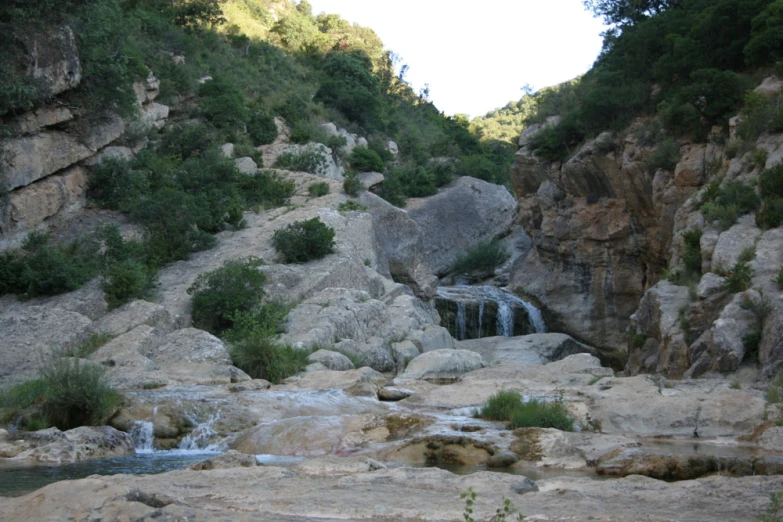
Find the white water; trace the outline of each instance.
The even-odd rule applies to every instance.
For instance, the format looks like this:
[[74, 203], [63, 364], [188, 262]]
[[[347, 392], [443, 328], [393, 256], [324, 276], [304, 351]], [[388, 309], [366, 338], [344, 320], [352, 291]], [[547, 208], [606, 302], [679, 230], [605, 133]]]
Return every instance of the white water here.
[[223, 453], [226, 449], [226, 445], [221, 442], [214, 442], [218, 434], [214, 427], [214, 423], [219, 419], [219, 413], [211, 416], [204, 422], [197, 424], [195, 428], [187, 435], [183, 437], [178, 446], [179, 450], [187, 452]]
[[138, 454], [153, 453], [153, 441], [154, 437], [153, 433], [154, 429], [152, 422], [142, 421], [135, 421], [129, 433], [134, 443], [136, 453]]
[[491, 286], [475, 286], [462, 285], [449, 287], [437, 287], [436, 296], [446, 300], [453, 301], [457, 306], [457, 333], [459, 339], [464, 339], [466, 331], [466, 319], [465, 304], [470, 303], [479, 303], [479, 333], [482, 326], [485, 302], [496, 302], [498, 307], [497, 322], [497, 331], [499, 335], [508, 337], [513, 336], [514, 316], [514, 307], [522, 307], [527, 311], [531, 327], [537, 333], [545, 333], [547, 330], [540, 310], [530, 303], [506, 290]]

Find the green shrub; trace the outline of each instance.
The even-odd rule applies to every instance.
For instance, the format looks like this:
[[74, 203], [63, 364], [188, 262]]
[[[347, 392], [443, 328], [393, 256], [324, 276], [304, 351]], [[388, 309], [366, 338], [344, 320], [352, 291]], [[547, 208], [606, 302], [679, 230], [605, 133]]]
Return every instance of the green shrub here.
[[273, 237], [273, 243], [284, 263], [302, 263], [312, 260], [322, 258], [333, 251], [335, 231], [316, 218], [296, 222], [276, 231]]
[[783, 492], [770, 493], [770, 503], [762, 514], [756, 516], [760, 522], [783, 522]]
[[382, 172], [386, 169], [384, 163], [380, 156], [373, 150], [362, 147], [355, 147], [349, 157], [348, 160], [352, 168], [360, 172]]
[[488, 399], [486, 404], [479, 410], [478, 417], [495, 421], [508, 421], [511, 417], [513, 411], [520, 407], [522, 403], [522, 397], [518, 392], [512, 391], [500, 391]]
[[495, 163], [490, 156], [478, 155], [470, 155], [461, 157], [456, 167], [456, 174], [459, 176], [468, 176], [483, 180], [491, 183], [502, 184], [508, 180], [508, 175], [509, 165]]
[[518, 408], [513, 411], [509, 423], [509, 429], [514, 429], [526, 427], [532, 427], [553, 428], [565, 431], [574, 431], [574, 425], [573, 420], [568, 416], [568, 412], [563, 404], [556, 402], [541, 402], [534, 399], [525, 402]]
[[155, 285], [155, 274], [146, 266], [138, 261], [131, 259], [125, 259], [109, 266], [101, 283], [109, 308], [115, 308], [133, 299], [144, 299], [150, 297]]
[[330, 187], [327, 182], [317, 182], [319, 183], [314, 183], [309, 186], [309, 195], [312, 197], [318, 197], [323, 196], [329, 194]]
[[284, 152], [278, 156], [274, 164], [275, 168], [296, 171], [307, 172], [313, 174], [319, 174], [322, 170], [326, 168], [326, 160], [319, 150], [312, 149], [308, 149], [297, 152]]
[[723, 285], [723, 289], [733, 293], [744, 291], [750, 288], [752, 283], [753, 270], [750, 266], [747, 261], [738, 261], [726, 276], [727, 278]]
[[87, 195], [101, 206], [107, 208], [116, 210], [125, 208], [129, 202], [134, 201], [150, 192], [150, 186], [149, 181], [142, 171], [134, 170], [130, 162], [119, 159], [110, 158], [103, 161], [91, 170], [89, 177], [88, 190]]
[[305, 350], [301, 350], [285, 345], [280, 345], [272, 338], [264, 336], [250, 336], [237, 342], [230, 348], [229, 353], [234, 364], [253, 378], [260, 379], [265, 379], [275, 384], [279, 383], [286, 378], [301, 371], [309, 364], [307, 359], [311, 352]]
[[215, 333], [219, 333], [231, 328], [234, 324], [236, 314], [252, 310], [259, 305], [264, 295], [263, 286], [266, 280], [265, 274], [258, 269], [264, 264], [260, 259], [252, 257], [244, 260], [228, 260], [219, 268], [199, 275], [187, 291], [192, 296], [192, 318], [195, 326]]
[[783, 165], [779, 165], [769, 169], [765, 169], [761, 174], [759, 178], [759, 185], [760, 195], [762, 198], [773, 197], [783, 197]]
[[660, 143], [655, 152], [647, 161], [646, 165], [648, 170], [653, 173], [660, 169], [673, 172], [680, 158], [680, 146], [674, 138], [667, 138]]
[[783, 290], [783, 267], [782, 265], [774, 281], [777, 285], [778, 289]]
[[277, 174], [267, 171], [263, 171], [250, 176], [243, 176], [239, 179], [237, 184], [243, 195], [248, 205], [268, 205], [274, 207], [285, 205], [290, 197], [295, 193], [296, 187], [294, 182], [290, 180], [285, 180]]
[[211, 123], [219, 128], [231, 128], [238, 129], [249, 119], [249, 114], [245, 106], [242, 94], [236, 86], [224, 79], [217, 78], [207, 81], [200, 86], [198, 91], [199, 99], [198, 103], [204, 117]]
[[546, 402], [533, 399], [522, 401], [520, 394], [512, 391], [501, 391], [489, 398], [487, 402], [478, 413], [478, 417], [501, 421], [505, 420], [509, 421], [509, 429], [513, 429], [525, 427], [533, 427], [554, 428], [564, 431], [573, 431], [574, 427], [573, 420], [569, 417], [566, 407], [560, 402]]
[[270, 144], [274, 142], [278, 135], [278, 130], [273, 117], [264, 112], [258, 111], [251, 114], [247, 123], [247, 132], [255, 146]]
[[346, 173], [344, 177], [343, 188], [344, 192], [348, 195], [354, 197], [358, 196], [359, 193], [362, 188], [362, 185], [357, 173], [352, 171]]
[[702, 260], [700, 248], [700, 240], [703, 232], [699, 229], [687, 230], [683, 235], [685, 247], [683, 255], [683, 260], [686, 270], [687, 270], [695, 274], [701, 275], [702, 265]]
[[733, 225], [738, 217], [757, 210], [759, 206], [759, 199], [753, 188], [738, 181], [730, 181], [725, 183], [716, 191], [711, 189], [707, 192], [710, 199], [706, 198], [701, 208], [702, 213], [708, 221], [719, 221], [721, 229], [726, 230]]
[[762, 340], [762, 332], [759, 330], [753, 330], [743, 336], [743, 345], [745, 350], [745, 354], [743, 360], [747, 360], [758, 361], [759, 348]]
[[726, 206], [720, 205], [710, 202], [711, 203], [706, 203], [701, 207], [701, 211], [707, 221], [711, 223], [718, 220], [720, 230], [726, 230], [732, 226], [737, 220], [739, 216], [739, 211], [737, 205], [730, 205]]
[[35, 231], [29, 234], [22, 245], [21, 250], [6, 252], [0, 255], [0, 291], [11, 293], [24, 294], [27, 298], [42, 295], [55, 295], [75, 290], [97, 275], [100, 267], [96, 243], [84, 240], [77, 241], [67, 245], [50, 245], [50, 234]]
[[761, 196], [763, 200], [761, 208], [757, 213], [756, 218], [757, 223], [760, 227], [767, 228], [773, 228], [779, 226], [783, 223], [783, 166], [777, 166], [773, 168], [764, 170], [761, 174], [759, 180], [759, 187]]
[[478, 272], [493, 273], [495, 268], [505, 262], [510, 257], [501, 243], [494, 240], [489, 242], [481, 242], [471, 247], [452, 264], [451, 271], [456, 274], [463, 274], [471, 272]]
[[342, 212], [361, 211], [365, 211], [369, 208], [352, 200], [350, 200], [340, 204], [338, 207], [338, 211]]
[[0, 397], [0, 404], [5, 410], [6, 421], [21, 419], [23, 426], [28, 427], [32, 424], [38, 429], [51, 426], [64, 430], [86, 425], [103, 425], [115, 412], [122, 400], [121, 396], [106, 383], [105, 370], [100, 366], [71, 357], [56, 357], [47, 362], [41, 369], [36, 379], [12, 386], [4, 391]]

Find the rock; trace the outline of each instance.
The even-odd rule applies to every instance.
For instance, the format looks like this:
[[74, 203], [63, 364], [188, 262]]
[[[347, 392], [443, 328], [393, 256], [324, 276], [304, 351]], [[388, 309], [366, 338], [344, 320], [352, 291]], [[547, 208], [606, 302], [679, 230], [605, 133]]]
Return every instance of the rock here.
[[313, 372], [324, 371], [329, 370], [325, 365], [319, 362], [315, 362], [317, 363], [311, 363], [306, 366], [303, 371], [306, 372]]
[[132, 87], [137, 98], [137, 102], [139, 105], [143, 105], [154, 100], [159, 94], [160, 82], [150, 70], [147, 77], [144, 81], [142, 81], [133, 83]]
[[258, 167], [256, 163], [252, 158], [248, 157], [242, 157], [234, 160], [234, 164], [241, 173], [253, 175], [257, 173]]
[[0, 345], [0, 356], [4, 362], [0, 367], [0, 382], [6, 383], [12, 380], [18, 380], [32, 377], [46, 357], [64, 350], [75, 347], [88, 337], [91, 323], [90, 319], [81, 314], [61, 309], [42, 306], [27, 306], [23, 303], [18, 303], [14, 297], [7, 296], [0, 307], [0, 329], [4, 341]]
[[134, 157], [134, 153], [132, 149], [124, 146], [107, 146], [99, 151], [99, 152], [90, 158], [84, 161], [84, 164], [88, 166], [100, 165], [104, 161], [108, 159], [125, 160], [129, 160]]
[[[455, 341], [447, 329], [441, 326], [431, 325], [426, 325], [423, 329], [415, 331], [409, 334], [408, 338], [416, 347], [420, 353], [444, 349], [455, 349]], [[411, 354], [413, 352], [408, 349]]]
[[249, 376], [239, 369], [232, 366], [228, 351], [221, 340], [207, 332], [193, 328], [187, 328], [170, 333], [162, 339], [161, 343], [145, 353], [149, 357], [169, 376], [171, 380], [180, 384], [194, 385], [227, 384], [251, 380]]
[[577, 353], [587, 353], [593, 355], [598, 355], [598, 351], [593, 348], [578, 342], [566, 334], [547, 333], [545, 334], [532, 334], [514, 337], [493, 337], [462, 341], [458, 341], [459, 348], [472, 350], [480, 353], [489, 364], [501, 362], [514, 362], [524, 364], [544, 364], [564, 358]]
[[434, 295], [438, 282], [425, 258], [423, 238], [416, 222], [403, 210], [397, 208], [369, 191], [360, 194], [360, 202], [369, 208], [377, 241], [381, 251], [381, 261], [393, 279], [410, 287], [416, 296], [426, 300]]
[[75, 117], [69, 108], [56, 105], [51, 105], [38, 108], [32, 111], [27, 112], [16, 118], [11, 125], [18, 134], [34, 134], [47, 127], [64, 123], [72, 120]]
[[422, 352], [413, 342], [409, 340], [391, 344], [392, 355], [397, 364], [397, 368], [398, 373], [404, 370], [409, 362], [419, 356]]
[[645, 372], [654, 372], [676, 377], [681, 376], [692, 364], [688, 358], [687, 345], [680, 318], [680, 313], [690, 302], [688, 288], [674, 285], [665, 280], [659, 282], [645, 293], [636, 313], [631, 317], [634, 328], [635, 335], [644, 340], [643, 345], [634, 344], [630, 350], [626, 370], [630, 376]]
[[[286, 146], [282, 149], [281, 153], [299, 154], [306, 153], [314, 153], [320, 155], [323, 160], [317, 170], [314, 174], [320, 177], [339, 181], [343, 181], [344, 173], [344, 168], [337, 164], [332, 156], [332, 150], [320, 143], [309, 143], [304, 145], [291, 144]], [[264, 164], [268, 164], [265, 159]]]
[[753, 474], [753, 465], [750, 459], [746, 457], [719, 457], [712, 455], [683, 455], [661, 454], [638, 448], [618, 450], [602, 458], [596, 468], [596, 472], [601, 475], [618, 476], [640, 475], [662, 480], [691, 480], [712, 474], [721, 470], [723, 475], [744, 476]]
[[402, 400], [407, 398], [414, 393], [410, 390], [394, 387], [386, 386], [378, 390], [378, 396], [379, 400], [384, 401], [394, 402]]
[[98, 427], [89, 427], [85, 426], [62, 432], [54, 428], [44, 430], [43, 436], [33, 435], [26, 440], [33, 445], [32, 449], [26, 450], [14, 457], [16, 461], [25, 460], [51, 464], [66, 464], [88, 459], [122, 456], [135, 453], [133, 442], [128, 434], [108, 426]]
[[293, 470], [302, 474], [321, 477], [328, 476], [332, 476], [349, 475], [387, 469], [385, 465], [367, 457], [354, 457], [350, 458], [331, 456], [326, 456], [306, 460], [293, 466]]
[[221, 151], [222, 154], [226, 157], [230, 159], [234, 157], [234, 155], [235, 147], [233, 143], [225, 143], [220, 147]]
[[344, 129], [340, 128], [338, 129], [334, 123], [329, 122], [329, 123], [320, 124], [317, 129], [327, 136], [343, 137], [347, 143], [339, 148], [345, 155], [349, 155], [357, 146], [366, 148], [368, 144], [366, 139], [355, 134], [350, 133]]
[[153, 102], [146, 105], [141, 108], [138, 123], [142, 129], [162, 129], [169, 115], [170, 110], [168, 106], [155, 102]]
[[724, 285], [726, 281], [726, 278], [710, 272], [703, 275], [696, 290], [696, 294], [699, 299], [706, 299], [722, 291]]
[[468, 249], [481, 241], [488, 241], [507, 234], [515, 219], [517, 205], [513, 197], [504, 187], [466, 176], [462, 176], [448, 186], [441, 188], [438, 194], [427, 198], [409, 200], [406, 210], [411, 219], [417, 224], [423, 238], [427, 239], [423, 247], [422, 256], [436, 275], [446, 274], [456, 259]]
[[441, 382], [454, 381], [464, 374], [486, 366], [486, 363], [479, 354], [466, 350], [435, 350], [421, 355], [409, 363], [404, 372], [395, 379], [395, 383], [413, 380], [424, 380], [432, 382]]
[[83, 208], [86, 202], [87, 175], [81, 167], [71, 167], [60, 174], [52, 175], [11, 192], [8, 205], [6, 210], [7, 216], [0, 215], [0, 233], [7, 234], [16, 232], [21, 233], [32, 230], [48, 219]]
[[706, 173], [705, 162], [706, 145], [688, 145], [681, 148], [681, 158], [675, 167], [674, 176], [674, 182], [677, 187], [701, 187]]
[[161, 328], [167, 331], [172, 331], [175, 325], [171, 315], [163, 306], [140, 300], [130, 302], [111, 312], [94, 323], [91, 328], [96, 332], [114, 335], [120, 335], [140, 325], [146, 325]]
[[161, 386], [169, 384], [170, 378], [156, 363], [141, 353], [150, 353], [161, 341], [165, 333], [148, 325], [140, 325], [127, 332], [116, 337], [97, 350], [90, 358], [106, 367], [108, 380], [111, 385], [119, 389], [139, 389], [148, 386]]
[[394, 156], [396, 157], [399, 153], [398, 146], [396, 142], [390, 140], [389, 142], [388, 140], [386, 147], [389, 152]]
[[715, 322], [712, 329], [712, 346], [711, 355], [714, 362], [713, 369], [723, 372], [736, 371], [745, 356], [745, 347], [744, 338], [757, 324], [757, 319], [751, 311], [743, 308], [742, 303], [750, 298], [747, 294], [740, 293], [735, 295], [731, 302], [722, 311], [719, 318]]
[[357, 175], [363, 189], [367, 190], [374, 186], [375, 186], [384, 182], [385, 178], [383, 174], [375, 172], [364, 172]]
[[356, 368], [348, 357], [340, 353], [328, 350], [321, 349], [308, 356], [308, 362], [313, 363], [319, 363], [324, 366], [324, 369], [339, 371], [352, 370]]
[[298, 389], [328, 390], [339, 389], [347, 389], [352, 387], [359, 383], [368, 383], [372, 385], [377, 389], [386, 383], [386, 378], [380, 373], [368, 367], [363, 367], [355, 370], [339, 371], [322, 371], [302, 374], [288, 378], [285, 382], [286, 386]]
[[363, 292], [341, 288], [330, 288], [318, 293], [295, 308], [288, 315], [288, 332], [282, 335], [280, 341], [298, 348], [336, 345], [345, 350], [361, 356], [364, 363], [379, 371], [392, 371], [396, 365], [391, 349], [392, 340], [400, 336], [414, 335], [425, 327], [437, 323], [437, 314], [418, 299], [405, 295], [398, 296], [388, 306]]
[[754, 91], [767, 96], [774, 96], [780, 93], [783, 89], [783, 81], [773, 75], [764, 79], [761, 84], [756, 87]]
[[190, 466], [188, 469], [199, 471], [218, 469], [228, 469], [244, 467], [254, 467], [258, 465], [255, 456], [241, 453], [234, 450], [228, 450], [227, 452]]
[[502, 452], [494, 455], [487, 461], [487, 466], [491, 468], [506, 468], [511, 466], [520, 460], [520, 457], [514, 453], [510, 452]]
[[727, 230], [721, 233], [719, 237], [713, 253], [711, 264], [713, 270], [717, 270], [721, 268], [725, 270], [730, 270], [738, 261], [740, 256], [745, 249], [750, 248], [754, 248], [755, 244], [761, 233], [755, 223], [755, 219], [753, 215], [747, 215], [739, 218], [737, 223]]
[[770, 451], [780, 451], [783, 446], [783, 427], [774, 426], [762, 432], [764, 433], [758, 438], [757, 443], [762, 449]]
[[22, 42], [30, 58], [27, 75], [38, 81], [51, 97], [78, 86], [81, 80], [83, 71], [81, 65], [75, 35], [69, 26], [54, 26], [50, 30], [20, 31], [13, 36]]

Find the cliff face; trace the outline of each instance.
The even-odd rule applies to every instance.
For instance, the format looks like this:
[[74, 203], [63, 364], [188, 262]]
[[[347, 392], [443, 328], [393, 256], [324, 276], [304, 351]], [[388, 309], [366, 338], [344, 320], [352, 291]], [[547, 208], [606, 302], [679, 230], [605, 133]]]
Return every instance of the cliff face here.
[[[535, 125], [522, 134], [511, 178], [519, 203], [521, 224], [533, 239], [534, 249], [512, 269], [511, 286], [517, 293], [535, 298], [544, 307], [550, 326], [595, 346], [620, 365], [627, 361], [628, 373], [657, 372], [672, 376], [697, 376], [705, 371], [735, 371], [745, 356], [743, 336], [755, 328], [763, 330], [760, 361], [768, 374], [779, 357], [772, 346], [781, 335], [773, 332], [779, 322], [777, 306], [780, 292], [771, 281], [782, 260], [770, 253], [780, 228], [761, 233], [750, 214], [725, 232], [702, 216], [699, 206], [710, 182], [726, 183], [735, 179], [754, 187], [761, 171], [780, 164], [782, 136], [763, 134], [745, 155], [727, 160], [724, 145], [680, 143], [679, 160], [674, 169], [651, 171], [646, 162], [656, 151], [656, 146], [644, 146], [639, 139], [644, 122], [638, 121], [617, 139], [607, 133], [583, 145], [564, 163], [549, 163], [533, 155], [527, 142], [541, 127]], [[684, 231], [700, 230], [703, 281], [692, 283], [693, 288], [658, 282], [664, 268], [675, 269], [683, 264]], [[714, 279], [732, 267], [744, 247], [757, 247], [759, 256], [750, 264], [755, 274], [749, 292], [730, 294]], [[740, 306], [742, 301], [759, 302], [773, 301], [773, 317], [757, 327]], [[759, 165], [752, 150], [767, 150], [767, 162]]]
[[[0, 140], [0, 250], [18, 246], [29, 231], [48, 221], [57, 219], [82, 208], [86, 200], [87, 176], [84, 166], [99, 161], [103, 156], [130, 157], [134, 152], [129, 147], [116, 147], [126, 131], [127, 121], [111, 112], [97, 114], [83, 109], [73, 108], [53, 97], [51, 103], [6, 120], [6, 126], [10, 136]], [[52, 96], [62, 94], [79, 86], [82, 78], [82, 68], [73, 33], [69, 27], [62, 25], [43, 32], [16, 37], [24, 47], [26, 68], [20, 73], [36, 80]], [[137, 133], [151, 127], [160, 128], [168, 116], [169, 108], [154, 101], [158, 93], [159, 81], [151, 74], [145, 81], [134, 84], [139, 110], [133, 125]]]
[[[571, 333], [609, 354], [620, 357], [626, 352], [628, 321], [645, 290], [655, 282], [661, 267], [665, 266], [672, 235], [674, 214], [677, 208], [696, 191], [700, 178], [697, 160], [690, 161], [675, 173], [646, 171], [645, 161], [655, 150], [637, 144], [632, 131], [617, 143], [607, 133], [583, 145], [577, 153], [563, 164], [548, 164], [539, 160], [527, 147], [528, 139], [538, 130], [534, 127], [522, 135], [511, 178], [519, 202], [522, 225], [533, 238], [535, 247], [528, 256], [513, 272], [511, 284], [516, 291], [536, 298], [549, 311], [555, 327]], [[703, 160], [706, 151], [704, 146], [685, 147], [687, 156]]]

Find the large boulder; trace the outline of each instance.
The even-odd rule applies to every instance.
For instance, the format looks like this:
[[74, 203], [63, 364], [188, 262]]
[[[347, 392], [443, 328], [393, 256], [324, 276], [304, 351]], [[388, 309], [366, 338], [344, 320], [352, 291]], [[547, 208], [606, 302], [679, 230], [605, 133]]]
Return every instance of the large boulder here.
[[32, 447], [15, 456], [14, 461], [32, 461], [49, 464], [66, 464], [88, 459], [114, 457], [134, 454], [135, 450], [133, 442], [130, 436], [109, 426], [97, 427], [90, 427], [84, 426], [62, 432], [56, 428], [52, 428], [32, 433], [26, 437], [22, 443]]
[[675, 285], [665, 280], [655, 285], [645, 293], [637, 311], [631, 316], [634, 335], [625, 370], [632, 376], [643, 372], [655, 372], [673, 376], [681, 376], [691, 365], [688, 354], [688, 346], [682, 326], [681, 313], [690, 303], [688, 287]]
[[360, 196], [361, 203], [367, 206], [372, 217], [373, 226], [381, 254], [380, 260], [394, 280], [410, 287], [414, 294], [423, 299], [430, 299], [434, 294], [438, 282], [427, 261], [424, 238], [417, 223], [407, 212], [392, 205], [376, 195], [369, 192], [363, 192]]
[[491, 337], [461, 341], [457, 341], [457, 348], [476, 351], [490, 364], [502, 362], [513, 362], [523, 364], [546, 364], [579, 353], [598, 355], [597, 350], [575, 340], [566, 334], [556, 333], [544, 333], [513, 337]]
[[424, 330], [437, 325], [439, 319], [435, 311], [417, 298], [403, 293], [387, 304], [370, 296], [365, 292], [343, 288], [328, 288], [301, 303], [288, 314], [288, 331], [282, 335], [280, 341], [298, 348], [324, 347], [335, 346], [341, 350], [353, 353], [360, 357], [364, 363], [379, 371], [392, 371], [398, 364], [391, 344], [410, 338], [414, 342], [430, 338], [430, 332]]
[[405, 370], [394, 382], [402, 382], [416, 380], [423, 380], [433, 382], [453, 382], [464, 374], [487, 366], [486, 362], [478, 353], [467, 350], [450, 350], [446, 349], [428, 352], [421, 355], [409, 363]]
[[439, 193], [431, 197], [409, 200], [406, 210], [411, 219], [417, 224], [424, 242], [423, 257], [436, 275], [446, 274], [455, 260], [469, 248], [482, 241], [488, 241], [508, 234], [515, 220], [517, 203], [514, 198], [504, 187], [466, 176], [459, 178], [451, 184], [440, 189]]

